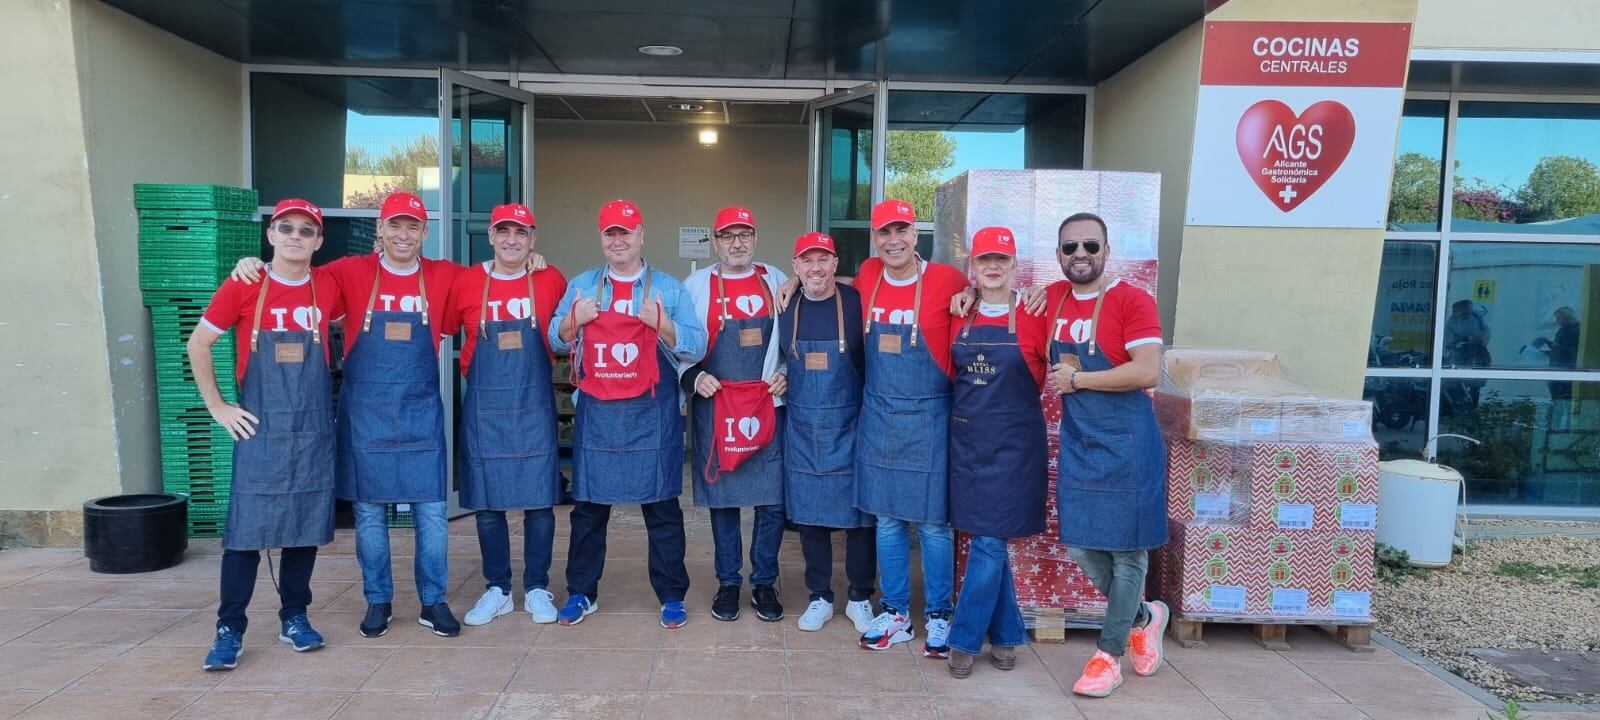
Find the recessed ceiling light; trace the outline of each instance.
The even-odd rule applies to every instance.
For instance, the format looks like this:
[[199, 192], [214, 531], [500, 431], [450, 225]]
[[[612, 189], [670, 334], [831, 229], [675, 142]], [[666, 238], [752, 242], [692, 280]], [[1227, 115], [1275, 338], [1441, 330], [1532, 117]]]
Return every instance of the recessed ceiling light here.
[[646, 45], [637, 48], [638, 52], [646, 55], [657, 56], [675, 56], [683, 53], [682, 48], [676, 46], [666, 45]]
[[678, 103], [672, 103], [667, 106], [670, 110], [689, 112], [699, 111], [704, 109], [704, 105], [682, 102]]

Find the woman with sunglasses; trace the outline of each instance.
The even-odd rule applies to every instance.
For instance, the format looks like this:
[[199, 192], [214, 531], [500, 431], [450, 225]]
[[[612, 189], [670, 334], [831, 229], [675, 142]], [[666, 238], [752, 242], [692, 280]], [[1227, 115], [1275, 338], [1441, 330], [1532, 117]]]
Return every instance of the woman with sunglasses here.
[[973, 236], [969, 270], [976, 282], [979, 304], [952, 338], [953, 394], [950, 428], [950, 519], [954, 528], [970, 535], [970, 550], [948, 642], [950, 649], [949, 670], [956, 679], [969, 677], [986, 636], [991, 646], [990, 663], [999, 670], [1012, 670], [1017, 662], [1015, 648], [1026, 643], [1026, 630], [1018, 605], [1007, 553], [1007, 539], [1034, 535], [1045, 530], [1047, 438], [1040, 394], [1048, 361], [1046, 327], [1043, 317], [1021, 311], [1013, 283], [1017, 265], [1015, 236], [1006, 228], [984, 227]]
[[1162, 663], [1162, 637], [1169, 614], [1164, 603], [1141, 601], [1148, 565], [1147, 552], [1167, 542], [1165, 449], [1146, 390], [1156, 385], [1160, 367], [1162, 334], [1154, 300], [1148, 293], [1103, 274], [1110, 251], [1105, 221], [1091, 213], [1070, 215], [1058, 229], [1057, 257], [1067, 281], [1050, 285], [1047, 294], [1051, 334], [1049, 390], [1062, 396], [1058, 490], [1061, 541], [1098, 591], [1109, 599], [1097, 649], [1072, 689], [1079, 695], [1107, 697], [1122, 683], [1120, 657], [1131, 650], [1133, 670], [1140, 676], [1152, 675]]

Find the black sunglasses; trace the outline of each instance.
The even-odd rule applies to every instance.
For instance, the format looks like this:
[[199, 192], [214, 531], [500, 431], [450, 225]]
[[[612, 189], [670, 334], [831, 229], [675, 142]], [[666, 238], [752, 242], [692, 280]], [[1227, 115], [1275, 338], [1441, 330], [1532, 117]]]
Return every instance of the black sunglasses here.
[[[1074, 255], [1080, 246], [1080, 241], [1066, 241], [1061, 244], [1060, 249], [1063, 255]], [[1102, 246], [1099, 241], [1090, 240], [1081, 242], [1082, 246], [1089, 255], [1095, 255], [1099, 253]]]

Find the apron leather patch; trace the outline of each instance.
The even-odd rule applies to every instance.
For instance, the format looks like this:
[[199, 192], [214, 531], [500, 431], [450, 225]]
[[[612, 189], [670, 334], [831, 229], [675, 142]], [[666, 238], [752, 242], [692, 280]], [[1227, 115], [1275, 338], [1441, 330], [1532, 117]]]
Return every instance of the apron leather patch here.
[[809, 371], [815, 370], [824, 371], [829, 368], [828, 352], [807, 352], [805, 355], [805, 369]]
[[879, 352], [893, 354], [900, 354], [901, 350], [901, 337], [897, 335], [883, 334], [879, 336], [878, 349]]
[[385, 322], [384, 336], [385, 340], [396, 341], [409, 341], [411, 338], [411, 324], [403, 322], [392, 322]]
[[275, 361], [278, 363], [304, 363], [305, 348], [303, 344], [279, 344], [275, 346]]
[[762, 332], [760, 328], [746, 328], [739, 331], [739, 345], [742, 347], [752, 347], [759, 346], [763, 344]]
[[522, 335], [520, 331], [500, 331], [497, 336], [497, 341], [498, 349], [503, 350], [519, 350], [523, 348]]
[[1081, 360], [1076, 354], [1062, 353], [1059, 356], [1058, 364], [1072, 367], [1075, 370], [1081, 370]]

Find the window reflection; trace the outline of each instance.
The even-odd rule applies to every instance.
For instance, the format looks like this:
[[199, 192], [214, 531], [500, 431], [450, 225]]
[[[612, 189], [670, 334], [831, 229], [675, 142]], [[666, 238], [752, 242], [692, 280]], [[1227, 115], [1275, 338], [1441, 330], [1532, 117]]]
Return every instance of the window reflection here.
[[1537, 243], [1498, 243], [1458, 242], [1452, 244], [1448, 283], [1449, 313], [1445, 320], [1444, 366], [1571, 370], [1600, 368], [1600, 340], [1595, 337], [1588, 322], [1596, 294], [1600, 294], [1600, 245]]
[[1439, 461], [1459, 470], [1465, 476], [1469, 503], [1553, 505], [1600, 505], [1600, 384], [1585, 382], [1486, 379], [1474, 381], [1481, 394], [1470, 404], [1459, 397], [1447, 404], [1441, 396], [1439, 432], [1463, 434], [1481, 441], [1478, 445], [1450, 439], [1439, 440]]
[[1444, 101], [1412, 100], [1404, 103], [1391, 189], [1388, 221], [1390, 230], [1405, 231], [1437, 231], [1439, 224], [1442, 181], [1442, 163], [1448, 103]]
[[1600, 105], [1569, 103], [1460, 102], [1456, 136], [1457, 169], [1452, 202], [1452, 229], [1457, 232], [1504, 232], [1558, 234], [1600, 234]]
[[1434, 242], [1385, 242], [1372, 325], [1373, 337], [1369, 346], [1368, 367], [1430, 367], [1434, 328], [1434, 304], [1438, 249]]
[[1373, 403], [1373, 435], [1379, 446], [1381, 460], [1408, 458], [1421, 458], [1428, 425], [1429, 395], [1429, 380], [1425, 378], [1369, 377], [1364, 384], [1363, 399]]

